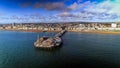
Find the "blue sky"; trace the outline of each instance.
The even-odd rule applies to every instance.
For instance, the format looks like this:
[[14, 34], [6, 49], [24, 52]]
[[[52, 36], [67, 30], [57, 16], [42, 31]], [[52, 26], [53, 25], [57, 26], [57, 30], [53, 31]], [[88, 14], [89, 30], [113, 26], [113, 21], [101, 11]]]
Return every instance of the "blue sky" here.
[[52, 22], [50, 23], [57, 22], [81, 22], [79, 21], [86, 22], [120, 22], [120, 11], [119, 13], [120, 5], [120, 1], [118, 0], [0, 0], [0, 23], [28, 23], [45, 22]]

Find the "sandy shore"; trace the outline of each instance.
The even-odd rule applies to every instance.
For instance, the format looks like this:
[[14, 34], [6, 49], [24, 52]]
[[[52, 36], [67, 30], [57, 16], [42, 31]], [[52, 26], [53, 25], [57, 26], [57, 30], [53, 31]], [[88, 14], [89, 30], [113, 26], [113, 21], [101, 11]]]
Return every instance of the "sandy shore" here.
[[76, 32], [87, 33], [100, 34], [120, 34], [120, 31], [109, 31], [97, 30], [89, 30], [85, 31], [69, 31], [72, 32]]
[[75, 31], [67, 31], [70, 32], [75, 32], [86, 33], [99, 34], [120, 34], [120, 31], [111, 31], [99, 30], [89, 30], [79, 31], [73, 30]]
[[[72, 30], [67, 31], [70, 32], [74, 32], [87, 33], [100, 34], [120, 34], [120, 31], [111, 31], [99, 30], [86, 30], [82, 31]], [[17, 31], [30, 32], [59, 32], [61, 30], [49, 30], [45, 31], [41, 30], [22, 30], [10, 29], [6, 29], [9, 31]]]

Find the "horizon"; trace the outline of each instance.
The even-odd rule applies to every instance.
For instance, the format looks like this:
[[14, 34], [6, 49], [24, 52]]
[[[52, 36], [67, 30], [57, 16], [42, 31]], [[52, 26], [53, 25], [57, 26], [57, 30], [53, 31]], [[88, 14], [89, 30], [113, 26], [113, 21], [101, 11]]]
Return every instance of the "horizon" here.
[[92, 22], [88, 21], [90, 22], [85, 21], [87, 22], [83, 21], [85, 22], [80, 21], [78, 22], [23, 22], [15, 23], [17, 22], [9, 23], [0, 23], [1, 24], [14, 24], [12, 23], [17, 24], [67, 24], [71, 23], [69, 24], [82, 23], [89, 23], [91, 24], [94, 23], [92, 24], [96, 23], [100, 24], [104, 23], [102, 24], [110, 23], [108, 24], [116, 23], [116, 24], [120, 23], [120, 22]]
[[119, 9], [120, 9], [119, 5], [120, 1], [118, 0], [85, 0], [52, 0], [0, 0], [0, 9], [0, 24], [11, 23], [25, 23], [23, 22], [30, 23], [40, 23], [42, 22], [47, 23], [45, 22], [49, 23], [66, 22], [101, 22], [99, 23], [106, 22], [120, 22], [120, 14]]

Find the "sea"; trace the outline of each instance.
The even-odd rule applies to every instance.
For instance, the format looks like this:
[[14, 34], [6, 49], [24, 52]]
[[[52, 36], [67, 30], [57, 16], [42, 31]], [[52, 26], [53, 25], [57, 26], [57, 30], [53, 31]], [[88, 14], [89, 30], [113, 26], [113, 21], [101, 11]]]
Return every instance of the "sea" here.
[[0, 68], [120, 68], [120, 35], [106, 34], [93, 34], [89, 33], [71, 32], [66, 32], [62, 37], [63, 45], [62, 43], [61, 47], [54, 49], [46, 49], [48, 50], [43, 49], [39, 49], [34, 47], [34, 43], [37, 39], [37, 36], [41, 37], [44, 36], [52, 37], [58, 32], [29, 32], [11, 31], [6, 31], [2, 30], [4, 31], [0, 31]]

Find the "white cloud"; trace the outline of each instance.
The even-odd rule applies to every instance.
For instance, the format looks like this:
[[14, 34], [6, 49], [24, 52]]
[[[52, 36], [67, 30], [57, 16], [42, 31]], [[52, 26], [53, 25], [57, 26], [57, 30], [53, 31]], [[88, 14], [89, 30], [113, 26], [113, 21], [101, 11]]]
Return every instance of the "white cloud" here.
[[74, 11], [75, 10], [77, 11], [73, 13], [77, 13], [76, 14], [79, 18], [79, 19], [83, 20], [82, 19], [86, 20], [90, 20], [90, 21], [94, 20], [95, 22], [95, 20], [99, 21], [97, 20], [102, 21], [120, 21], [120, 0], [116, 0], [112, 1], [110, 0], [106, 0], [104, 1], [99, 3], [93, 2], [88, 1], [83, 3], [76, 3], [78, 2], [71, 4], [73, 5], [71, 5], [68, 7]]
[[73, 10], [78, 10], [84, 8], [85, 8], [94, 4], [95, 3], [91, 3], [90, 1], [88, 1], [81, 4], [81, 3], [74, 2], [76, 3], [71, 4], [68, 8], [72, 9]]
[[76, 2], [71, 5], [68, 7], [72, 10], [76, 10], [78, 8], [78, 4]]

